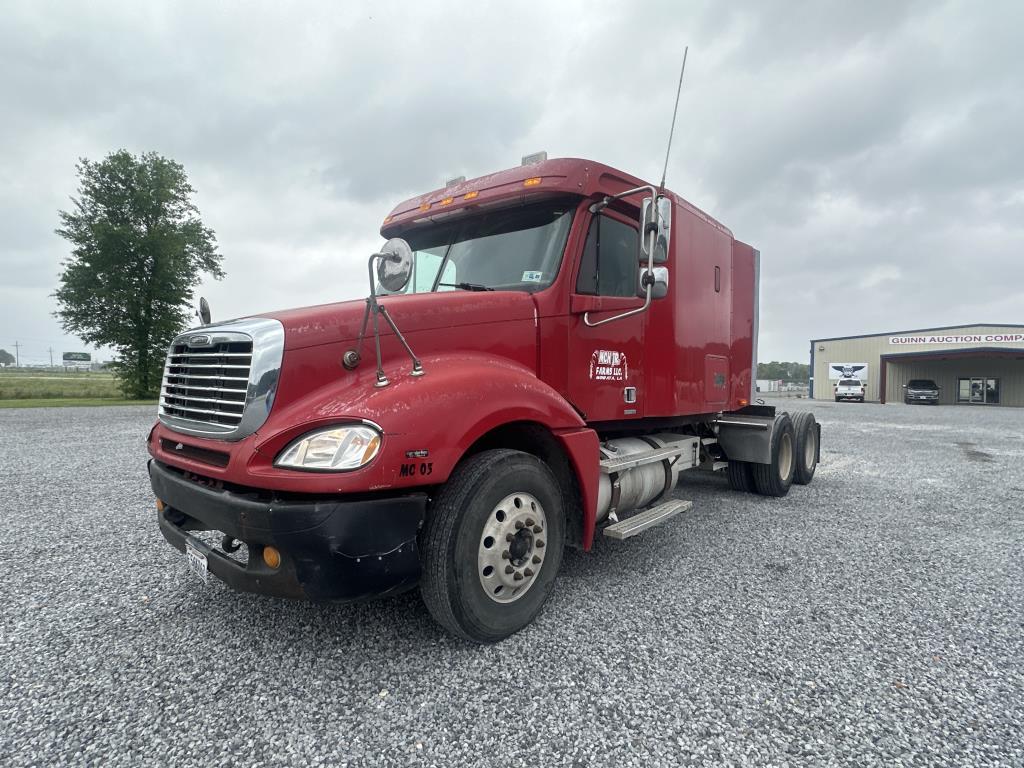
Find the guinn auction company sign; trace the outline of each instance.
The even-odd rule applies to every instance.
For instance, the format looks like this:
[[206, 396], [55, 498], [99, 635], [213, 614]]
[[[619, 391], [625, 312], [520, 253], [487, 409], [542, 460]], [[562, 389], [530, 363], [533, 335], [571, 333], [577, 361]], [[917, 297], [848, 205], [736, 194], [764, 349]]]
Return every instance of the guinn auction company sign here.
[[969, 344], [996, 344], [1011, 343], [1024, 344], [1024, 333], [997, 333], [993, 334], [947, 335], [897, 336], [889, 337], [889, 343], [893, 345], [905, 345], [909, 344], [918, 345]]

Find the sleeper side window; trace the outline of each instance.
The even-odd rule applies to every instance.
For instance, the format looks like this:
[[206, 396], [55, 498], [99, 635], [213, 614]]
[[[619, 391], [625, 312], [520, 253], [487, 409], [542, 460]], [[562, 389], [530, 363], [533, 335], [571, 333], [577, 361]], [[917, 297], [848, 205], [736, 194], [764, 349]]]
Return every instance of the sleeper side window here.
[[638, 259], [638, 231], [632, 227], [608, 216], [600, 215], [592, 218], [585, 244], [575, 291], [580, 294], [627, 297], [637, 297], [639, 268]]

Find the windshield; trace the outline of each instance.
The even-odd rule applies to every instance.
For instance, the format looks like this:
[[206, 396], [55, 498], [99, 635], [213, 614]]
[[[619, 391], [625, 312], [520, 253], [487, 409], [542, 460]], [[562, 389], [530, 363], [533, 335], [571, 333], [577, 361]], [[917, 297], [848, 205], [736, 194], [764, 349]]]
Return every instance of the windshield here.
[[558, 273], [575, 206], [574, 201], [562, 199], [476, 215], [458, 222], [437, 224], [409, 231], [405, 236], [414, 252], [413, 275], [404, 293], [461, 290], [522, 290], [533, 292], [549, 286]]
[[917, 379], [909, 381], [908, 386], [909, 388], [932, 389], [936, 389], [936, 384], [931, 380], [924, 380]]
[[856, 379], [845, 379], [840, 381], [840, 386], [861, 386], [861, 381]]

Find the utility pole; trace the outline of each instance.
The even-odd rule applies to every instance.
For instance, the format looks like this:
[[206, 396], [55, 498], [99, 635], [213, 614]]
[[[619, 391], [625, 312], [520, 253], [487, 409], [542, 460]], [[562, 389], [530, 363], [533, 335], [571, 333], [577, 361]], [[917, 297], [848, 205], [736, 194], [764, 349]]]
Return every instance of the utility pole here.
[[54, 348], [50, 347], [48, 349], [50, 361], [50, 364], [49, 364], [52, 369], [53, 365], [53, 349]]
[[16, 351], [16, 367], [20, 368], [20, 345], [17, 341], [13, 344]]

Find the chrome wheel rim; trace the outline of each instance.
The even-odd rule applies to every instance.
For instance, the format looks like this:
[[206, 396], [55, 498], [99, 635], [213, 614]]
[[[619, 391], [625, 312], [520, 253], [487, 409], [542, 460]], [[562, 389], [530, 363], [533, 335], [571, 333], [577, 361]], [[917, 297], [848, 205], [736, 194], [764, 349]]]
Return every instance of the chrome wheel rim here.
[[483, 528], [478, 549], [478, 576], [485, 593], [492, 600], [498, 603], [511, 603], [525, 595], [537, 580], [546, 556], [547, 524], [545, 511], [536, 497], [528, 493], [512, 493], [501, 500], [491, 511]]

